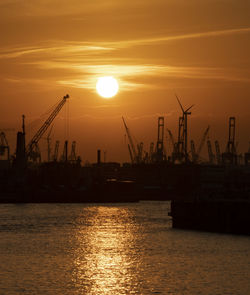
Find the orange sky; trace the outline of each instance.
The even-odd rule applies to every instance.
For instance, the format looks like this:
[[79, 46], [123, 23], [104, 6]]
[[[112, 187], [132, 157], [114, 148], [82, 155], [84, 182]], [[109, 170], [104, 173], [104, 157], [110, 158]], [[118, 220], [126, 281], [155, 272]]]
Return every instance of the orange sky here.
[[[28, 140], [39, 127], [39, 124], [31, 123], [43, 114], [67, 93], [71, 96], [69, 104], [70, 124], [69, 141], [76, 140], [77, 150], [84, 161], [96, 161], [96, 149], [106, 150], [108, 161], [128, 161], [129, 157], [124, 137], [125, 133], [120, 116], [124, 116], [131, 131], [138, 141], [143, 141], [147, 151], [151, 141], [156, 141], [158, 116], [165, 115], [165, 124], [175, 135], [177, 131], [177, 120], [181, 113], [175, 97], [176, 92], [185, 107], [195, 103], [189, 125], [190, 137], [198, 144], [207, 125], [211, 126], [210, 137], [212, 141], [219, 139], [223, 151], [228, 135], [228, 116], [236, 116], [237, 132], [236, 138], [239, 143], [239, 152], [246, 152], [250, 138], [250, 2], [245, 0], [153, 0], [114, 1], [92, 0], [59, 0], [0, 0], [0, 24], [1, 28], [0, 49], [0, 76], [1, 88], [0, 111], [0, 128], [21, 128], [21, 115], [26, 114]], [[96, 79], [104, 75], [111, 75], [117, 78], [120, 84], [120, 90], [117, 96], [109, 100], [105, 100], [96, 94], [95, 87]], [[66, 107], [59, 115], [54, 126], [52, 144], [59, 138], [62, 145], [66, 135], [65, 128]], [[15, 133], [8, 130], [6, 133], [14, 153]], [[41, 149], [45, 151], [45, 140], [41, 139]]]

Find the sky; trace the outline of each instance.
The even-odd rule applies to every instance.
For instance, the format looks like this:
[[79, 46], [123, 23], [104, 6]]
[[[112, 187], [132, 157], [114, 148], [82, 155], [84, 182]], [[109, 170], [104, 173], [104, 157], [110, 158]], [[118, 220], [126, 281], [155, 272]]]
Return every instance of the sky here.
[[[211, 141], [219, 140], [222, 152], [228, 139], [228, 121], [230, 116], [236, 117], [236, 138], [239, 153], [247, 152], [249, 146], [250, 136], [250, 2], [246, 0], [132, 0], [90, 0], [0, 0], [0, 25], [1, 29], [0, 48], [0, 83], [1, 87], [0, 110], [0, 129], [4, 130], [11, 146], [11, 153], [15, 153], [15, 143], [16, 131], [21, 130], [21, 116], [25, 113], [26, 119], [27, 141], [34, 135], [53, 107], [66, 94], [70, 95], [68, 105], [63, 108], [55, 120], [51, 134], [53, 148], [56, 140], [60, 140], [60, 154], [65, 140], [76, 141], [76, 150], [84, 162], [96, 162], [96, 150], [100, 149], [106, 152], [106, 161], [129, 162], [129, 156], [123, 123], [121, 118], [124, 117], [131, 132], [137, 142], [143, 142], [145, 151], [149, 150], [150, 142], [157, 142], [157, 121], [159, 116], [165, 116], [165, 126], [177, 137], [178, 118], [182, 113], [175, 96], [177, 94], [185, 108], [194, 104], [189, 121], [189, 139], [193, 139], [198, 147], [205, 130], [209, 124]], [[111, 99], [104, 99], [96, 93], [96, 80], [103, 76], [112, 76], [117, 79], [120, 87], [117, 95]], [[39, 143], [44, 155], [46, 151], [46, 133]]]

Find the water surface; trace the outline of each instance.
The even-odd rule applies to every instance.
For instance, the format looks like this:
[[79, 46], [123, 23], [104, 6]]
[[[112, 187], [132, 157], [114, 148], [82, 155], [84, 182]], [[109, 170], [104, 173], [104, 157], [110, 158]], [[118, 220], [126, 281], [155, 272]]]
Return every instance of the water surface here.
[[169, 207], [169, 202], [144, 202], [129, 204], [30, 204], [24, 205], [0, 204], [0, 258], [1, 262], [0, 271], [0, 294], [74, 294], [174, 294], [250, 294], [250, 238], [245, 236], [238, 236], [190, 231], [175, 230], [171, 228], [171, 219], [168, 215]]

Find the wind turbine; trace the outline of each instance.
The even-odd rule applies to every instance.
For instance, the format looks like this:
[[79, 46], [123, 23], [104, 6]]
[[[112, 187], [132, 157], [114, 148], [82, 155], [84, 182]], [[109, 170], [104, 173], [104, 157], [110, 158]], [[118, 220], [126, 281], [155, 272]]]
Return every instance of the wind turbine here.
[[188, 107], [185, 111], [177, 95], [175, 93], [175, 95], [180, 106], [183, 114], [183, 118], [182, 116], [184, 122], [183, 131], [184, 142], [184, 146], [185, 162], [189, 161], [188, 160], [188, 155], [187, 146], [188, 140], [187, 123], [187, 116], [192, 114], [191, 113], [189, 110], [195, 105], [191, 105], [189, 108]]

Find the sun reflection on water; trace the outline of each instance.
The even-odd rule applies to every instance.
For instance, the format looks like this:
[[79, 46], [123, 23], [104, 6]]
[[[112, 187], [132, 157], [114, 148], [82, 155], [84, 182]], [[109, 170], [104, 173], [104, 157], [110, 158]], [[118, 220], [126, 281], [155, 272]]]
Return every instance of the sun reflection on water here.
[[139, 283], [135, 281], [137, 276], [135, 274], [140, 263], [140, 256], [137, 252], [138, 247], [136, 247], [138, 234], [138, 225], [134, 222], [132, 213], [125, 208], [119, 207], [107, 207], [90, 207], [85, 209], [78, 221], [79, 225], [75, 233], [77, 244], [75, 251], [73, 278], [74, 283], [77, 290], [81, 290], [82, 294], [126, 294], [126, 290], [130, 289], [130, 294], [137, 293], [132, 291], [135, 287], [138, 291]]

